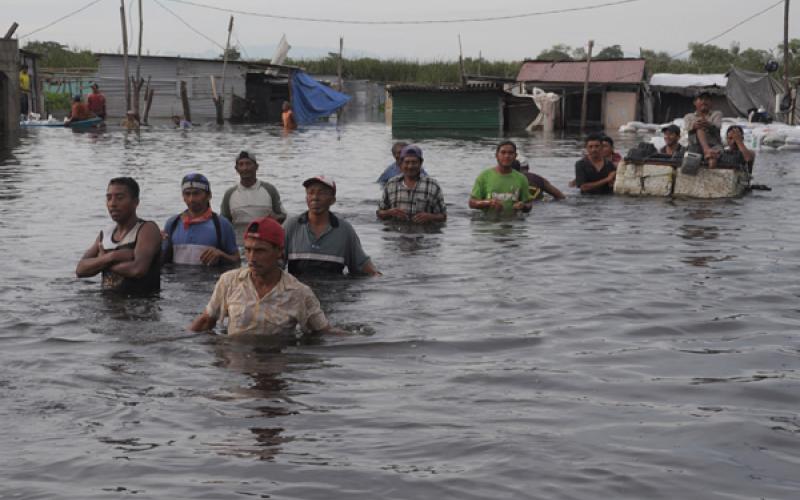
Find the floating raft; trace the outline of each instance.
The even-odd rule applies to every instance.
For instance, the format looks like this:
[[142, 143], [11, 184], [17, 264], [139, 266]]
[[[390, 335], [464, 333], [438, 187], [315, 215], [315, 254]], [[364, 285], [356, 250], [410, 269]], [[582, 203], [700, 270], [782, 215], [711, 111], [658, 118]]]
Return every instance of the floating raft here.
[[622, 161], [618, 167], [613, 192], [618, 195], [645, 197], [667, 197], [708, 199], [740, 197], [744, 195], [750, 183], [750, 175], [742, 169], [731, 168], [699, 169], [696, 175], [683, 174], [678, 167], [668, 164], [647, 162], [639, 164]]

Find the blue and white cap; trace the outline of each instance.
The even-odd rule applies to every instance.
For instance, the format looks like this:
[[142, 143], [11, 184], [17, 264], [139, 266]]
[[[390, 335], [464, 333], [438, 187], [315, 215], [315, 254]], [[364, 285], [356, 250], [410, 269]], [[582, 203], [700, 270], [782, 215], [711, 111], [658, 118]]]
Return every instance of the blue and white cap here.
[[210, 193], [210, 184], [207, 178], [203, 175], [199, 173], [192, 173], [185, 175], [181, 182], [181, 189], [183, 190], [192, 188], [205, 190]]

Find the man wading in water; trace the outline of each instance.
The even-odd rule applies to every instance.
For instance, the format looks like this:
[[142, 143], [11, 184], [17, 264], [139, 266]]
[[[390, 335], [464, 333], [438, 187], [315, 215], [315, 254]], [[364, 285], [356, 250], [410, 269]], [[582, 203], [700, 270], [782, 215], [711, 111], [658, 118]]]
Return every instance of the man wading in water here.
[[118, 177], [110, 180], [106, 195], [106, 203], [109, 214], [114, 223], [100, 233], [96, 240], [85, 253], [77, 265], [76, 271], [77, 277], [90, 277], [102, 272], [102, 282], [104, 288], [127, 293], [147, 293], [160, 289], [160, 261], [161, 235], [156, 223], [139, 219], [136, 212], [139, 202], [139, 187], [135, 180], [129, 177]]
[[582, 194], [609, 194], [613, 193], [613, 187], [616, 175], [616, 169], [611, 161], [603, 156], [602, 136], [593, 134], [588, 136], [585, 141], [585, 147], [587, 156], [575, 163], [575, 184], [580, 190]]

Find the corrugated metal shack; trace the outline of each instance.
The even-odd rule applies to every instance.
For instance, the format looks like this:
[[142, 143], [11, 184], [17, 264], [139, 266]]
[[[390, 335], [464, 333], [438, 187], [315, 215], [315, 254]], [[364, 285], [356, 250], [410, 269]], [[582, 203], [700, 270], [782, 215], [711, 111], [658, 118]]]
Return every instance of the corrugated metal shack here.
[[390, 85], [386, 87], [387, 92], [386, 119], [394, 129], [465, 130], [499, 133], [504, 130], [504, 91], [496, 83], [481, 83], [464, 87], [452, 85]]
[[[186, 82], [192, 121], [198, 122], [215, 120], [216, 112], [212, 97], [211, 76], [216, 77], [217, 92], [221, 91], [223, 60], [159, 56], [142, 56], [140, 75], [146, 81], [150, 77], [150, 86], [155, 92], [149, 116], [155, 119], [166, 119], [183, 114], [180, 93], [180, 81]], [[225, 71], [225, 96], [223, 114], [226, 120], [252, 122], [280, 121], [280, 104], [289, 98], [289, 74], [292, 68], [240, 61], [228, 61]], [[123, 60], [122, 54], [98, 54], [98, 69], [95, 79], [106, 97], [108, 116], [121, 117], [126, 114], [124, 93]], [[136, 56], [128, 56], [129, 75], [135, 76]]]
[[[597, 60], [591, 62], [589, 78], [589, 89], [587, 101], [587, 123], [589, 127], [616, 129], [621, 125], [640, 118], [645, 70], [645, 59], [617, 59], [615, 60]], [[524, 83], [527, 93], [535, 87], [562, 95], [560, 116], [555, 125], [562, 128], [580, 126], [583, 87], [586, 76], [586, 61], [564, 61], [560, 62], [533, 60], [524, 61], [516, 81]]]
[[651, 76], [649, 83], [653, 113], [653, 119], [648, 121], [663, 123], [684, 117], [687, 113], [694, 112], [694, 95], [699, 89], [712, 94], [712, 108], [721, 111], [724, 116], [736, 116], [727, 99], [726, 94], [727, 76], [723, 74], [680, 74], [656, 73]]

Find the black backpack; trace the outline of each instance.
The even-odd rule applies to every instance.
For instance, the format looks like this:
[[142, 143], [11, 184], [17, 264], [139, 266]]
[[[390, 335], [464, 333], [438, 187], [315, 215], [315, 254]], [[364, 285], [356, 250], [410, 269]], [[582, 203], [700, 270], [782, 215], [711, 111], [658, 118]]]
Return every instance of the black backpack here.
[[652, 143], [646, 142], [640, 142], [636, 147], [629, 150], [625, 158], [625, 162], [642, 163], [648, 158], [658, 153], [657, 148]]
[[[167, 247], [164, 253], [163, 263], [171, 263], [173, 259], [173, 248], [172, 237], [181, 219], [181, 214], [177, 215], [168, 229]], [[216, 236], [216, 248], [224, 251], [222, 244], [221, 225], [218, 214], [212, 211], [212, 220], [215, 228]]]

